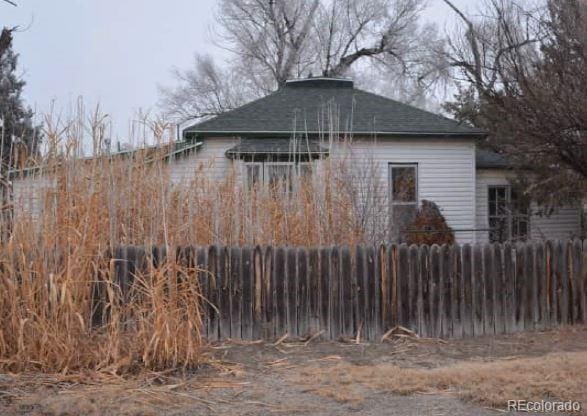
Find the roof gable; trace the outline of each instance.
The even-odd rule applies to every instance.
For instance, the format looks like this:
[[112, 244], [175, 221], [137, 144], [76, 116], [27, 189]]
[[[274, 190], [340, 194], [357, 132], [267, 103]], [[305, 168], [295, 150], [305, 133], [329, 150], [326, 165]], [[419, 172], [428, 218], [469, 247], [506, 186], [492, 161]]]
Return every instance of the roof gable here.
[[312, 78], [308, 79], [289, 81], [274, 93], [228, 112], [185, 129], [183, 133], [232, 134], [244, 135], [257, 133], [280, 134], [305, 133], [316, 134], [336, 131], [357, 134], [444, 136], [480, 136], [486, 133], [482, 130], [461, 124], [453, 120], [385, 97], [354, 88], [352, 81], [343, 79]]

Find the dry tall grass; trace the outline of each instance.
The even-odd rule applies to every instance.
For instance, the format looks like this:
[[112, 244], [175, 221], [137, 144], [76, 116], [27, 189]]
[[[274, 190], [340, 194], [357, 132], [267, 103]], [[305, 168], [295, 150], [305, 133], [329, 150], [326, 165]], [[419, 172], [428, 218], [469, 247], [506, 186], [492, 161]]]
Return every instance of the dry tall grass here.
[[[291, 245], [352, 244], [365, 240], [368, 221], [362, 213], [369, 204], [356, 204], [360, 199], [343, 161], [322, 164], [320, 174], [310, 180], [294, 177], [292, 190], [287, 194], [266, 186], [250, 189], [245, 186], [236, 171], [230, 172], [222, 182], [210, 180], [204, 170], [194, 169], [193, 176], [177, 183], [171, 179], [168, 153], [173, 144], [163, 144], [167, 129], [159, 123], [151, 125], [157, 148], [114, 155], [104, 153], [105, 134], [104, 119], [96, 113], [88, 120], [81, 116], [66, 124], [47, 118], [45, 155], [34, 164], [43, 168], [17, 172], [28, 186], [44, 184], [45, 188], [33, 191], [32, 198], [41, 197], [42, 211], [14, 206], [14, 222], [3, 221], [5, 239], [0, 249], [0, 368], [12, 371], [35, 369], [50, 372], [68, 372], [88, 369], [123, 372], [142, 367], [154, 368], [189, 367], [199, 363], [201, 304], [195, 270], [180, 265], [172, 257], [160, 269], [150, 269], [138, 277], [131, 294], [123, 294], [113, 276], [111, 262], [106, 254], [110, 248], [126, 244], [145, 245], [163, 244], [167, 246], [222, 244], [287, 244]], [[112, 319], [98, 327], [92, 325], [92, 288], [98, 274], [106, 284], [107, 310]], [[79, 158], [84, 137], [93, 144], [93, 158]]]

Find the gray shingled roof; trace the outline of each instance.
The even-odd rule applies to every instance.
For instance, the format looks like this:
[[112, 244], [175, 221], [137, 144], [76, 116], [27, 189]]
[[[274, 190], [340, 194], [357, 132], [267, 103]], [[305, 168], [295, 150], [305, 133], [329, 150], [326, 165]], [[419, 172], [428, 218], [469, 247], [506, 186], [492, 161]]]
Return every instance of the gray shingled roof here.
[[504, 169], [511, 168], [512, 165], [508, 161], [505, 156], [491, 151], [477, 148], [476, 151], [476, 169]]
[[331, 131], [330, 125], [336, 126], [332, 130], [359, 134], [439, 136], [482, 136], [486, 133], [482, 130], [461, 124], [453, 120], [374, 94], [354, 88], [353, 81], [339, 79], [311, 78], [311, 79], [288, 81], [285, 86], [265, 97], [228, 112], [185, 129], [183, 134], [198, 133], [210, 135], [232, 134], [237, 135], [257, 134], [278, 135], [290, 135], [294, 132], [314, 134]]

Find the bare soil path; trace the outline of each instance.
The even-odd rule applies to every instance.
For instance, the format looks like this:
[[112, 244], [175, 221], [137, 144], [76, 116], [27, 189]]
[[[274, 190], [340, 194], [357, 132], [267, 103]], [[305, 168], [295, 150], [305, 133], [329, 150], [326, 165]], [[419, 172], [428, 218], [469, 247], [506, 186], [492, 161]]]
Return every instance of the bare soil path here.
[[67, 377], [33, 374], [14, 376], [0, 374], [0, 414], [5, 415], [250, 415], [293, 414], [334, 415], [346, 414], [377, 415], [496, 415], [505, 410], [508, 399], [544, 400], [578, 400], [587, 411], [587, 327], [574, 327], [552, 331], [483, 338], [445, 341], [397, 337], [383, 343], [324, 343], [314, 340], [308, 343], [283, 341], [277, 345], [266, 343], [226, 343], [210, 346], [207, 350], [210, 362], [186, 376], [162, 373], [145, 375], [135, 380], [122, 380], [114, 376]]

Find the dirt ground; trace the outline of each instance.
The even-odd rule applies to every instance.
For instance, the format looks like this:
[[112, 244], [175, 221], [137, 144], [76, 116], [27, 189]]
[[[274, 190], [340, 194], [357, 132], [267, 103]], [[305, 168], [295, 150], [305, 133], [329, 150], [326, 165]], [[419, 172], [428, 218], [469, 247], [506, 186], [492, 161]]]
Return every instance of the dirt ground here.
[[557, 330], [495, 337], [445, 341], [432, 339], [417, 339], [410, 336], [394, 336], [382, 343], [328, 343], [312, 340], [308, 342], [252, 343], [225, 343], [208, 347], [209, 362], [189, 374], [152, 373], [133, 380], [123, 380], [113, 375], [75, 377], [32, 374], [15, 376], [0, 374], [0, 414], [5, 415], [211, 415], [249, 415], [294, 414], [330, 415], [349, 414], [374, 415], [495, 415], [505, 411], [508, 399], [543, 400], [578, 400], [587, 411], [587, 327], [570, 327]]

